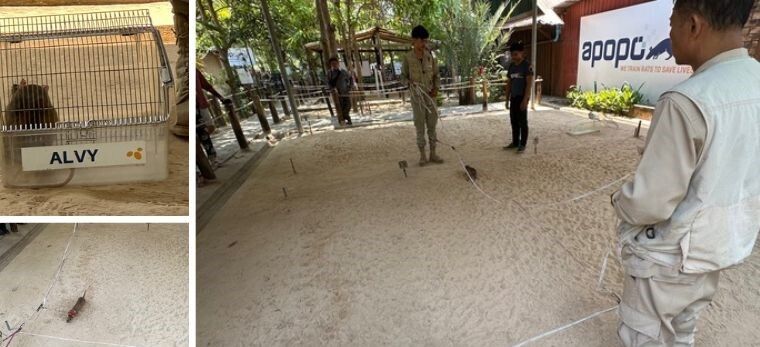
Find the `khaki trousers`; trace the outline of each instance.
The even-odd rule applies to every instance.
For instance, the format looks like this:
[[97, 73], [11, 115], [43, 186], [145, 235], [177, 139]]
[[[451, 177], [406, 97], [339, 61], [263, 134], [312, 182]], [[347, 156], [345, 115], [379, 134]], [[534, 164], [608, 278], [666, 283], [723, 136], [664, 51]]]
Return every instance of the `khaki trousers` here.
[[650, 278], [638, 278], [625, 274], [624, 290], [622, 300], [619, 309], [620, 320], [618, 334], [624, 346], [648, 347], [663, 346], [693, 346], [697, 320], [701, 311], [709, 305], [717, 289], [719, 280], [719, 271], [694, 275], [690, 274], [657, 275]]
[[418, 147], [423, 148], [426, 146], [425, 132], [427, 131], [428, 138], [431, 148], [435, 147], [437, 143], [437, 134], [436, 129], [438, 120], [438, 116], [436, 110], [436, 105], [422, 96], [412, 98], [413, 119], [416, 130], [417, 143]]

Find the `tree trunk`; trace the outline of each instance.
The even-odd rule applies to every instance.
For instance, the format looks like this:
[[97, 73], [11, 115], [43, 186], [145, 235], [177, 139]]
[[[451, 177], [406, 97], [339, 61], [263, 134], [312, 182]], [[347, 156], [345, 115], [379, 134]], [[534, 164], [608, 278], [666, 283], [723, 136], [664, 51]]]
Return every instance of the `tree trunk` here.
[[469, 88], [467, 89], [467, 93], [466, 104], [468, 105], [472, 105], [476, 103], [476, 90], [475, 77], [470, 75], [469, 80]]
[[[355, 31], [356, 22], [352, 20], [351, 11], [353, 7], [353, 0], [346, 0], [346, 7], [348, 30], [348, 35], [350, 51], [354, 61], [354, 71], [356, 80], [355, 89], [361, 91], [363, 86], [362, 63], [360, 53], [356, 44]], [[352, 96], [351, 99], [353, 112], [358, 112], [357, 98]]]
[[[229, 63], [228, 56], [228, 47], [223, 47], [219, 49], [220, 58], [222, 61], [222, 65], [225, 71], [227, 78], [227, 84], [230, 89], [231, 95], [230, 99], [232, 99], [236, 109], [241, 109], [242, 105], [239, 94], [238, 96], [240, 83], [236, 72]], [[248, 118], [251, 114], [243, 109], [239, 114], [241, 118]]]
[[[213, 40], [219, 50], [220, 58], [223, 67], [227, 76], [227, 83], [230, 88], [231, 94], [231, 98], [237, 110], [241, 108], [240, 98], [236, 94], [239, 84], [237, 73], [231, 67], [228, 60], [228, 50], [231, 45], [226, 42], [220, 42], [220, 39], [217, 38]], [[204, 8], [201, 3], [201, 9], [202, 17], [206, 18], [205, 12], [208, 11], [209, 16], [216, 26], [220, 28], [222, 27], [215, 10], [213, 6], [213, 0], [206, 0], [206, 7]], [[247, 113], [243, 113], [242, 116], [247, 118]]]
[[317, 17], [320, 27], [320, 40], [322, 44], [322, 54], [323, 68], [326, 73], [329, 68], [329, 61], [330, 57], [337, 56], [337, 44], [335, 38], [335, 28], [332, 24], [330, 18], [327, 0], [316, 0]]
[[319, 83], [319, 80], [316, 74], [316, 66], [314, 56], [309, 52], [307, 52], [307, 62], [309, 69], [309, 74], [310, 84], [314, 85]]

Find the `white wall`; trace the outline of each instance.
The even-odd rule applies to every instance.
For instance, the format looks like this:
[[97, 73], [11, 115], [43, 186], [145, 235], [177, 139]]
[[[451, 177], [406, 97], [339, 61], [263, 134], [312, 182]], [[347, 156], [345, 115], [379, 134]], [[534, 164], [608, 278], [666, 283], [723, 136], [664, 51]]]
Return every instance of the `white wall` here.
[[690, 66], [678, 66], [668, 52], [669, 44], [669, 21], [673, 5], [672, 0], [657, 0], [657, 1], [583, 17], [581, 20], [578, 77], [577, 85], [584, 90], [593, 90], [596, 82], [597, 88], [610, 87], [618, 87], [627, 81], [636, 89], [643, 83], [642, 92], [647, 100], [643, 103], [654, 104], [662, 93], [691, 76], [692, 70]]

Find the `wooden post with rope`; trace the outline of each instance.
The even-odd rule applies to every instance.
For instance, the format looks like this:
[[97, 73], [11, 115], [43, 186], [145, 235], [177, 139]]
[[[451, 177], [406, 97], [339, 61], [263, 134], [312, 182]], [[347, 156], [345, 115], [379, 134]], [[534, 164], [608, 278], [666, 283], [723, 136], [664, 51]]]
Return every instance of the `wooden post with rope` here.
[[290, 110], [288, 106], [287, 99], [284, 98], [279, 101], [281, 101], [281, 105], [283, 109], [283, 111], [286, 116], [290, 116], [291, 114]]
[[274, 97], [270, 95], [268, 102], [268, 104], [274, 123], [277, 124], [281, 122], [281, 120], [278, 115], [275, 103]]
[[482, 84], [482, 93], [483, 97], [482, 110], [484, 112], [488, 111], [488, 94], [487, 79], [483, 77]]
[[241, 149], [248, 149], [248, 143], [243, 132], [239, 119], [232, 103], [225, 104], [225, 105], [225, 107], [232, 127], [236, 138]]
[[271, 128], [261, 105], [260, 99], [256, 91], [252, 88], [249, 85], [246, 89], [246, 93], [249, 98], [253, 102], [254, 110], [256, 114], [261, 126], [264, 133], [267, 134], [271, 133]]

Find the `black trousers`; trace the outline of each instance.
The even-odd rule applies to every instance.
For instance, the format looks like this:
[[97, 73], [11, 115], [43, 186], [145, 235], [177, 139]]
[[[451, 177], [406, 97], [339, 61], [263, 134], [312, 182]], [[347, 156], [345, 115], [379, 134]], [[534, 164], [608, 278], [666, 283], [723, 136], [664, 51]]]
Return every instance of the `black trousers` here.
[[520, 106], [524, 96], [515, 96], [510, 99], [510, 118], [512, 130], [512, 143], [519, 146], [524, 147], [527, 145], [529, 129], [528, 127], [527, 110], [521, 110]]
[[206, 128], [205, 120], [201, 117], [201, 113], [200, 109], [196, 108], [196, 139], [200, 142], [208, 157], [215, 157], [216, 153], [211, 137]]
[[347, 123], [352, 123], [350, 115], [351, 105], [351, 101], [350, 97], [345, 96], [340, 96], [339, 99], [339, 112], [341, 112], [344, 119]]

